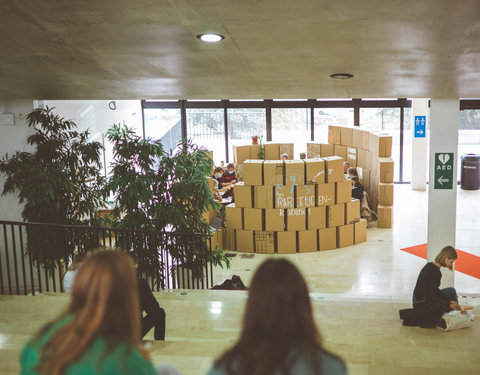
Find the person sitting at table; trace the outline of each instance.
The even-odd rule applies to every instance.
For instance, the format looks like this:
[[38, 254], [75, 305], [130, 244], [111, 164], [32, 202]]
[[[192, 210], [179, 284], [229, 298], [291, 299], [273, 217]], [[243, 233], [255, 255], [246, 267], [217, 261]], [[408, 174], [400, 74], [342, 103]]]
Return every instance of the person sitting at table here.
[[352, 184], [352, 198], [359, 199], [361, 202], [363, 198], [364, 189], [363, 185], [359, 182], [359, 180], [358, 176], [354, 176], [351, 178]]

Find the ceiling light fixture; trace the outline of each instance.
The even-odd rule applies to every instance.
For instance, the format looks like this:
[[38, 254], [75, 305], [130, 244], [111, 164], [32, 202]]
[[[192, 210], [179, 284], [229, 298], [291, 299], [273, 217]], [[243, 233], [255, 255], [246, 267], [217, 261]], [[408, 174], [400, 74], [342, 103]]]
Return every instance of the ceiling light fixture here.
[[224, 36], [219, 34], [214, 34], [209, 33], [205, 34], [201, 34], [197, 35], [197, 38], [204, 42], [211, 43], [213, 43], [218, 42], [226, 38]]
[[353, 74], [345, 73], [335, 73], [330, 75], [330, 78], [342, 80], [350, 79], [354, 77], [354, 75]]

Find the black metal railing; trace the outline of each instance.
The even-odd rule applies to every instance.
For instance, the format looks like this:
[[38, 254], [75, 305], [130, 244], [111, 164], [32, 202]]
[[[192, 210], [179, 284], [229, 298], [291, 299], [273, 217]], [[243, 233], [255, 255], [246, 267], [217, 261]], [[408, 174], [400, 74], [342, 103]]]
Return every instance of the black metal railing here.
[[[208, 250], [211, 246], [211, 239], [207, 236], [196, 233], [185, 233], [84, 226], [64, 225], [7, 221], [0, 221], [0, 294], [34, 294], [38, 292], [63, 292], [63, 275], [75, 253], [88, 253], [100, 248], [116, 248], [120, 250], [134, 252], [139, 262], [139, 273], [148, 280], [152, 290], [171, 289], [207, 289], [213, 286], [213, 266], [209, 259]], [[42, 252], [43, 261], [38, 263], [37, 252]], [[191, 261], [194, 253], [195, 261]], [[192, 268], [193, 263], [197, 268]]]

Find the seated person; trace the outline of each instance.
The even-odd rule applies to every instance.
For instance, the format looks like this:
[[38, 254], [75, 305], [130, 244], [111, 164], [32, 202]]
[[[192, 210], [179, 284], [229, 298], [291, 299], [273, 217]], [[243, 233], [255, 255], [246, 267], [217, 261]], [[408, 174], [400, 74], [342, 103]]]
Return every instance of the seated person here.
[[233, 197], [233, 185], [238, 182], [238, 180], [235, 171], [235, 165], [232, 163], [228, 163], [226, 172], [224, 172], [220, 181], [222, 188], [229, 186], [231, 186], [231, 190], [224, 194], [224, 197], [231, 196]]
[[220, 187], [220, 183], [215, 179], [213, 179], [214, 185], [213, 192], [213, 196], [214, 200], [218, 202], [222, 202], [223, 200], [222, 193], [224, 193], [223, 196], [233, 188], [233, 185], [229, 185], [225, 187], [221, 188], [218, 187]]
[[289, 160], [288, 154], [284, 153], [281, 155], [281, 160], [285, 161], [283, 160]]
[[345, 163], [344, 161], [344, 172], [345, 178], [348, 178], [348, 170], [350, 167], [350, 163], [346, 161]]
[[347, 178], [350, 179], [355, 176], [358, 177], [358, 173], [356, 168], [354, 167], [350, 167], [349, 169], [348, 167], [347, 174]]
[[212, 176], [211, 177], [218, 182], [218, 188], [221, 189], [222, 187], [222, 180], [221, 182], [222, 177], [225, 172], [225, 170], [221, 167], [216, 167]]
[[354, 176], [351, 178], [352, 184], [352, 198], [359, 199], [361, 202], [363, 198], [364, 188], [362, 184], [360, 184], [358, 176]]

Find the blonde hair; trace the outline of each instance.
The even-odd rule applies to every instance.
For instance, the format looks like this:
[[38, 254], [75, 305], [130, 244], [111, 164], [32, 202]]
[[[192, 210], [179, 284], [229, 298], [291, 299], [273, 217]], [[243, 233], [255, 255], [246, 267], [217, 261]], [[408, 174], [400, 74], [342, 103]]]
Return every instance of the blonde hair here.
[[[140, 321], [136, 271], [134, 267], [133, 261], [129, 255], [118, 251], [101, 251], [86, 258], [75, 279], [71, 295], [71, 301], [66, 313], [73, 316], [72, 320], [63, 327], [57, 330], [50, 339], [40, 350], [40, 358], [37, 370], [41, 375], [59, 375], [65, 373], [69, 366], [76, 362], [95, 340], [99, 337], [111, 339], [115, 342], [121, 342], [138, 349], [143, 356], [147, 357], [146, 352], [140, 348]], [[58, 320], [64, 318], [64, 314], [39, 333], [33, 341], [40, 339]]]
[[[446, 263], [445, 263], [447, 259], [451, 259], [456, 260], [458, 256], [456, 250], [451, 246], [445, 246], [437, 255], [435, 259], [435, 263], [436, 262], [441, 265], [441, 266], [446, 267]], [[451, 270], [454, 268], [451, 266], [447, 267]]]

